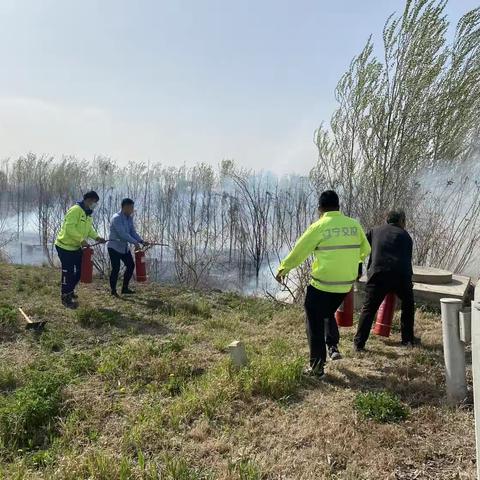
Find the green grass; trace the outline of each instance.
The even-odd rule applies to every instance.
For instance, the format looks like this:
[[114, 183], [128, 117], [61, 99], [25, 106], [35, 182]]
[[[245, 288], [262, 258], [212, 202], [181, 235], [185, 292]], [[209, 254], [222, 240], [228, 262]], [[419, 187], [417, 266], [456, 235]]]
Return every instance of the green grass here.
[[291, 360], [271, 355], [258, 355], [251, 363], [248, 367], [240, 371], [238, 375], [243, 392], [249, 395], [259, 395], [276, 400], [285, 399], [294, 395], [298, 392], [303, 383], [303, 376], [304, 360], [300, 357]]
[[62, 405], [62, 389], [65, 383], [65, 378], [51, 371], [31, 373], [25, 385], [8, 395], [0, 397], [0, 444], [2, 448], [12, 451], [19, 449], [29, 449], [46, 445], [56, 428], [56, 418], [60, 413]]
[[134, 478], [141, 478], [147, 480], [160, 479], [160, 473], [154, 464], [145, 465], [142, 477], [136, 477], [135, 473], [136, 469], [133, 461], [127, 457], [123, 456], [116, 458], [100, 450], [90, 451], [85, 455], [79, 455], [75, 458], [69, 459], [62, 473], [62, 480], [92, 479], [105, 480], [130, 480]]
[[89, 374], [93, 374], [97, 371], [98, 365], [98, 361], [96, 352], [67, 352], [64, 358], [65, 363], [67, 368], [71, 371], [73, 375], [79, 376]]
[[88, 306], [82, 306], [77, 310], [75, 311], [75, 315], [80, 325], [85, 328], [99, 328], [108, 325], [115, 325], [118, 319], [118, 313], [104, 309], [100, 309]]
[[267, 398], [274, 401], [287, 399], [297, 394], [302, 386], [304, 380], [302, 375], [303, 361], [300, 357], [287, 357], [283, 349], [280, 356], [277, 343], [273, 341], [273, 347], [256, 356], [248, 366], [238, 371], [232, 368], [228, 360], [217, 365], [198, 378], [178, 385], [173, 379], [169, 380], [164, 388], [169, 389], [171, 394], [176, 396], [172, 402], [167, 404], [159, 403], [157, 399], [145, 407], [139, 418], [139, 423], [132, 429], [130, 441], [144, 447], [151, 437], [161, 435], [162, 430], [166, 428], [178, 429], [190, 424], [196, 419], [204, 417], [209, 420], [219, 420], [229, 412], [232, 402], [251, 399], [258, 396]]
[[256, 324], [264, 324], [271, 320], [276, 313], [285, 309], [285, 306], [274, 303], [264, 299], [253, 297], [247, 297], [234, 293], [228, 292], [221, 294], [217, 301], [217, 307], [218, 309], [228, 312], [230, 316], [232, 312], [238, 313], [241, 320], [246, 320], [254, 317]]
[[172, 303], [162, 299], [155, 298], [151, 298], [146, 301], [146, 306], [150, 309], [156, 312], [156, 313], [168, 316], [173, 316], [177, 313], [175, 307]]
[[18, 312], [16, 308], [8, 304], [0, 304], [0, 328], [5, 329], [9, 329], [16, 330], [18, 323]]
[[212, 317], [211, 307], [207, 301], [201, 300], [192, 299], [190, 300], [181, 300], [177, 301], [174, 305], [175, 311], [179, 311], [199, 317], [208, 319]]
[[40, 344], [43, 350], [47, 352], [59, 352], [65, 348], [65, 341], [60, 331], [54, 330], [47, 330], [43, 332], [40, 338]]
[[[79, 285], [80, 308], [73, 312], [62, 307], [59, 296], [59, 272], [52, 269], [3, 265], [0, 280], [0, 305], [5, 306], [0, 323], [0, 478], [30, 480], [109, 479], [148, 480], [200, 479], [253, 480], [272, 478], [322, 478], [379, 480], [389, 475], [411, 476], [413, 471], [430, 478], [451, 478], [460, 470], [473, 479], [475, 443], [470, 409], [444, 409], [444, 368], [441, 352], [441, 328], [438, 316], [417, 314], [416, 329], [424, 341], [422, 347], [408, 352], [375, 336], [369, 356], [352, 355], [351, 345], [354, 329], [341, 329], [342, 362], [328, 362], [326, 379], [322, 382], [305, 381], [301, 371], [308, 355], [302, 306], [282, 306], [272, 301], [216, 292], [193, 291], [177, 287], [149, 284], [138, 286], [136, 295], [122, 301], [110, 297], [103, 279], [95, 279], [92, 285]], [[234, 340], [241, 340], [245, 345], [250, 363], [238, 370], [231, 365], [226, 347]], [[35, 336], [19, 328], [23, 322], [15, 307], [20, 306], [36, 320], [48, 320], [47, 329]], [[412, 409], [408, 438], [425, 438], [425, 442], [406, 442], [405, 425], [400, 423]], [[384, 392], [354, 395], [368, 388], [389, 390], [390, 394]], [[429, 465], [426, 473], [424, 458], [443, 459]], [[405, 467], [394, 460], [400, 457], [405, 459]], [[311, 421], [317, 418], [322, 428]]]
[[437, 352], [425, 350], [417, 350], [412, 353], [411, 361], [412, 365], [421, 365], [425, 367], [432, 367], [436, 365], [443, 360], [441, 352]]
[[208, 319], [212, 317], [212, 308], [210, 304], [206, 299], [198, 298], [194, 295], [189, 294], [187, 295], [182, 295], [176, 298], [169, 298], [168, 300], [161, 298], [151, 298], [147, 300], [146, 305], [149, 308], [159, 314], [170, 316], [176, 316], [182, 314], [192, 315], [196, 317]]
[[[157, 460], [147, 459], [141, 451], [137, 451], [136, 459], [123, 454], [113, 455], [96, 448], [85, 453], [79, 452], [65, 459], [63, 469], [60, 476], [54, 470], [48, 478], [62, 480], [78, 480], [83, 479], [106, 480], [211, 480], [215, 479], [210, 473], [203, 469], [192, 467], [189, 461], [178, 456], [166, 455]], [[246, 480], [255, 477], [245, 477]]]
[[9, 392], [13, 390], [17, 387], [18, 383], [17, 373], [15, 369], [2, 364], [0, 364], [0, 393], [4, 392]]
[[190, 423], [195, 417], [204, 416], [209, 419], [213, 419], [230, 400], [235, 397], [236, 391], [236, 386], [230, 380], [228, 369], [223, 365], [214, 369], [198, 379], [197, 381], [183, 388], [181, 394], [161, 413], [160, 418], [162, 424], [166, 426], [177, 428], [181, 425]]
[[162, 346], [162, 350], [165, 352], [170, 352], [179, 353], [185, 349], [185, 348], [191, 344], [192, 339], [189, 335], [181, 334], [167, 340]]
[[16, 288], [17, 293], [18, 292], [22, 292], [26, 291], [28, 285], [24, 277], [18, 277], [15, 284]]
[[229, 463], [228, 470], [230, 475], [239, 480], [261, 480], [263, 477], [259, 467], [254, 460], [246, 458], [242, 458], [242, 459]]
[[356, 409], [364, 418], [373, 420], [382, 423], [392, 423], [399, 422], [409, 417], [409, 409], [400, 400], [397, 396], [385, 391], [379, 392], [358, 393], [354, 404]]
[[183, 348], [183, 339], [175, 339], [170, 342], [161, 343], [150, 340], [128, 340], [119, 345], [110, 347], [101, 351], [98, 361], [97, 373], [114, 385], [120, 386], [132, 386], [138, 388], [148, 385], [154, 386], [167, 382], [166, 388], [172, 394], [177, 393], [185, 382], [194, 375], [194, 368], [187, 359], [178, 354]]
[[213, 476], [207, 472], [193, 467], [184, 459], [180, 459], [167, 457], [164, 464], [161, 478], [168, 480], [213, 480]]

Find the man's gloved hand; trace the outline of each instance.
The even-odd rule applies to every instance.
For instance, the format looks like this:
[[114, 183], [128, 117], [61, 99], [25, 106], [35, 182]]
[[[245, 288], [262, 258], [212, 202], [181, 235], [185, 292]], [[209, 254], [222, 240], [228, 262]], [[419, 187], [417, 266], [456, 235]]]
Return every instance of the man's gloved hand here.
[[87, 241], [85, 240], [84, 239], [81, 243], [81, 247], [84, 248], [88, 247], [89, 245]]
[[97, 242], [102, 244], [106, 243], [106, 240], [105, 239], [101, 237], [97, 237], [96, 240]]

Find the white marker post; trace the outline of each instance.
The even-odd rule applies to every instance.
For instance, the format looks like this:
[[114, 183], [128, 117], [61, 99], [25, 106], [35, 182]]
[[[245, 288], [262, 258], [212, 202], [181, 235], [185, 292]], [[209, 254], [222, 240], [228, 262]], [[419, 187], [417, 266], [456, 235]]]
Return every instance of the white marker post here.
[[454, 406], [464, 401], [467, 395], [467, 391], [465, 361], [465, 351], [463, 342], [460, 340], [459, 323], [459, 317], [462, 306], [462, 300], [451, 298], [441, 298], [441, 305], [442, 326], [445, 368], [447, 392], [447, 400], [450, 405]]
[[473, 386], [474, 392], [474, 411], [475, 421], [476, 443], [476, 454], [477, 476], [480, 480], [480, 280], [476, 287], [474, 300], [472, 301], [472, 305], [471, 316], [472, 314], [471, 326], [472, 358]]
[[248, 364], [248, 360], [244, 344], [240, 341], [234, 341], [227, 347], [233, 366], [238, 369], [242, 368]]

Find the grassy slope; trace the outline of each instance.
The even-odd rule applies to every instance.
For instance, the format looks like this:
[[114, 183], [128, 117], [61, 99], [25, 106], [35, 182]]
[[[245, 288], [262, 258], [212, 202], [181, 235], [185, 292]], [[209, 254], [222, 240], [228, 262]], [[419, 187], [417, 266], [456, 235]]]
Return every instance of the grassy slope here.
[[[57, 297], [58, 272], [45, 269], [1, 265], [0, 270], [0, 478], [122, 479], [137, 478], [193, 479], [208, 478], [253, 479], [268, 478], [299, 479], [435, 479], [474, 478], [474, 445], [473, 414], [470, 408], [452, 410], [445, 407], [439, 317], [433, 314], [418, 313], [416, 330], [423, 338], [423, 348], [406, 351], [397, 346], [398, 332], [385, 342], [373, 337], [369, 345], [372, 353], [357, 357], [351, 350], [352, 329], [343, 329], [341, 347], [346, 359], [329, 365], [325, 382], [306, 381], [300, 374], [306, 351], [302, 309], [294, 306], [281, 307], [270, 302], [221, 293], [201, 293], [149, 285], [138, 287], [139, 295], [126, 301], [109, 298], [104, 282], [80, 287], [80, 301], [85, 307], [75, 313], [61, 308]], [[411, 416], [404, 422], [383, 424], [361, 418], [353, 407], [358, 392], [383, 389], [396, 393], [411, 409]], [[235, 338], [246, 341], [253, 364], [244, 372], [233, 372], [226, 361], [225, 346]], [[40, 338], [25, 332], [8, 307], [22, 306], [35, 319], [48, 319], [48, 329]]]

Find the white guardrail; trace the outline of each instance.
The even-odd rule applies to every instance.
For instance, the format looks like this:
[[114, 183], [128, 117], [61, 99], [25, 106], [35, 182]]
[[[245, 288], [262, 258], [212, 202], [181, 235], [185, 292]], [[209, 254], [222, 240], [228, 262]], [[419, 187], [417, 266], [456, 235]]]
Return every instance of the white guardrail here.
[[476, 448], [477, 479], [480, 479], [480, 280], [476, 286], [474, 298], [470, 308], [462, 308], [463, 301], [452, 298], [441, 298], [443, 346], [444, 354], [447, 401], [449, 405], [454, 406], [464, 403], [467, 398], [467, 389], [465, 359], [465, 345], [471, 342], [474, 404]]
[[475, 425], [476, 439], [476, 453], [477, 479], [480, 479], [480, 280], [476, 286], [474, 299], [472, 302], [471, 336], [472, 348], [472, 362], [473, 382], [474, 404]]

